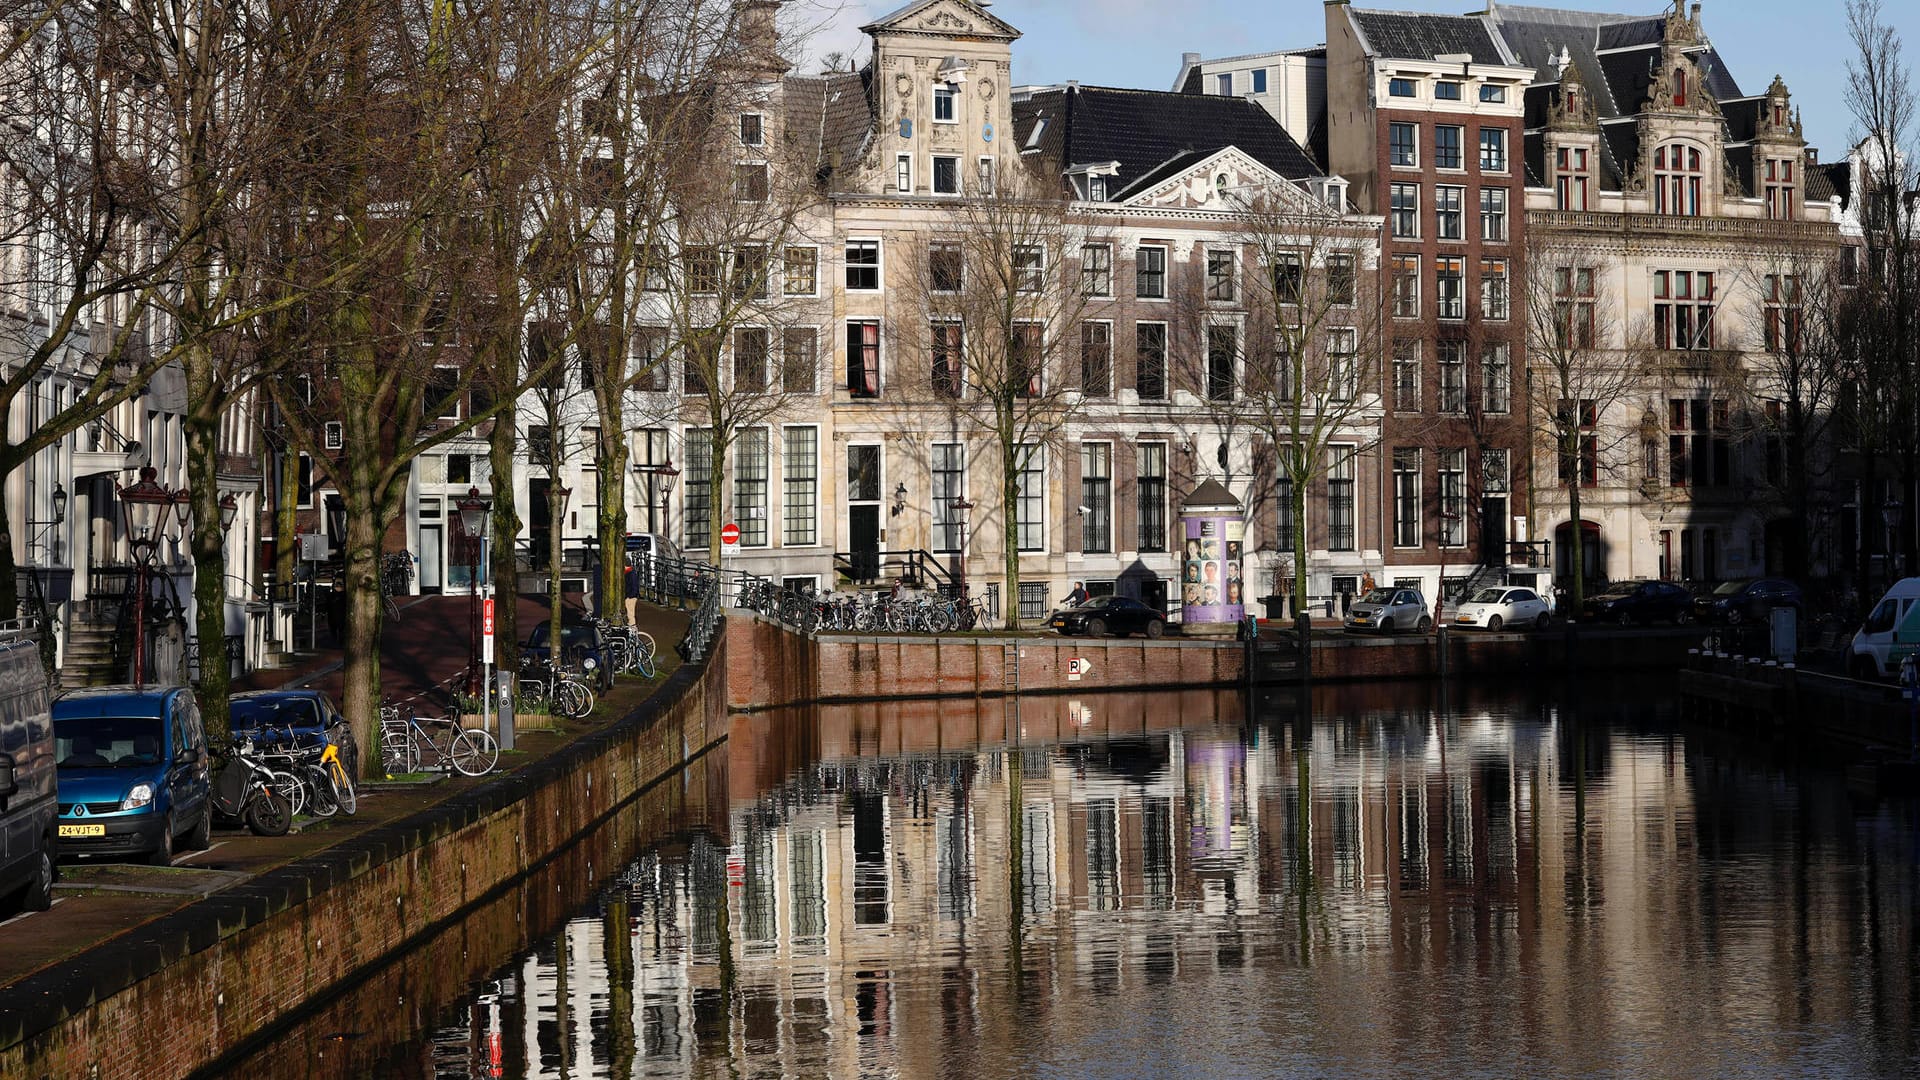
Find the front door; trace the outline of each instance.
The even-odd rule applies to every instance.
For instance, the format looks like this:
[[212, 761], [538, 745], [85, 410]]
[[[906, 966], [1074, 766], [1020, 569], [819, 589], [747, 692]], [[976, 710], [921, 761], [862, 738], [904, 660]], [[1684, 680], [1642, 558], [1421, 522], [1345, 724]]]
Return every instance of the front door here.
[[1491, 566], [1506, 565], [1509, 561], [1507, 553], [1507, 499], [1503, 496], [1486, 496], [1482, 498], [1481, 549], [1481, 564]]
[[430, 524], [422, 523], [419, 528], [420, 558], [420, 575], [418, 585], [421, 594], [439, 594], [444, 586], [442, 526], [438, 523]]
[[848, 509], [849, 533], [849, 550], [854, 578], [860, 582], [873, 582], [879, 577], [880, 547], [880, 507], [876, 505], [853, 505]]

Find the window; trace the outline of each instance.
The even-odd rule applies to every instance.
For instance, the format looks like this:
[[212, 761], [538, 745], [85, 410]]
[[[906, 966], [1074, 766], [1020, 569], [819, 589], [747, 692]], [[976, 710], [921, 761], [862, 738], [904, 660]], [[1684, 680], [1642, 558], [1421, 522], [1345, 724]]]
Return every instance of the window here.
[[1504, 496], [1510, 493], [1509, 451], [1503, 448], [1488, 448], [1481, 451], [1482, 494], [1486, 496]]
[[1081, 447], [1081, 489], [1082, 551], [1086, 553], [1109, 553], [1113, 550], [1112, 535], [1112, 475], [1111, 470], [1112, 444], [1104, 442], [1084, 442]]
[[781, 388], [783, 392], [793, 394], [811, 394], [815, 392], [818, 352], [816, 328], [810, 327], [787, 327], [782, 332]]
[[[426, 382], [425, 397], [431, 414], [441, 419], [458, 419], [460, 414], [460, 397], [461, 373], [459, 368], [446, 366], [435, 366]], [[556, 364], [552, 370], [564, 380], [560, 365]]]
[[1091, 321], [1082, 323], [1081, 344], [1081, 385], [1083, 394], [1088, 397], [1108, 397], [1112, 391], [1112, 322]]
[[1769, 159], [1765, 163], [1765, 171], [1763, 184], [1768, 218], [1780, 220], [1792, 220], [1795, 216], [1795, 162], [1790, 159]]
[[943, 82], [935, 84], [933, 88], [933, 120], [938, 123], [958, 123], [957, 111], [958, 89], [954, 84]]
[[1422, 406], [1420, 388], [1421, 354], [1419, 340], [1399, 340], [1394, 342], [1392, 358], [1392, 407], [1397, 412], [1419, 412]]
[[1044, 513], [1046, 480], [1044, 447], [1028, 443], [1020, 446], [1015, 452], [1020, 459], [1016, 495], [1017, 549], [1021, 551], [1045, 551]]
[[962, 528], [964, 513], [955, 510], [953, 504], [963, 500], [965, 493], [965, 470], [964, 447], [959, 443], [933, 443], [931, 461], [933, 543], [937, 553], [956, 553], [961, 550], [963, 541]]
[[1233, 251], [1209, 250], [1206, 254], [1206, 296], [1209, 301], [1230, 302], [1235, 299], [1235, 257]]
[[770, 345], [768, 329], [759, 327], [742, 327], [735, 330], [734, 341], [734, 385], [737, 390], [753, 393], [765, 392], [768, 385], [768, 368]]
[[1237, 350], [1237, 333], [1235, 327], [1214, 325], [1207, 328], [1207, 368], [1206, 391], [1208, 400], [1221, 402], [1233, 400], [1235, 395], [1235, 366]]
[[1465, 189], [1457, 186], [1439, 186], [1435, 188], [1436, 202], [1436, 237], [1442, 240], [1464, 240], [1464, 203]]
[[1268, 70], [1261, 68], [1250, 71], [1251, 81], [1251, 92], [1255, 94], [1263, 94], [1267, 92], [1268, 84]]
[[1143, 442], [1138, 445], [1137, 467], [1138, 550], [1142, 552], [1165, 552], [1167, 544], [1167, 444], [1163, 442]]
[[1233, 96], [1233, 75], [1229, 72], [1216, 74], [1215, 79], [1215, 90], [1217, 96]]
[[1394, 256], [1392, 284], [1393, 292], [1393, 316], [1397, 318], [1420, 318], [1420, 285], [1421, 261], [1418, 256]]
[[992, 157], [983, 156], [978, 159], [978, 193], [982, 196], [991, 196], [995, 191], [994, 168], [994, 161]]
[[1099, 202], [1107, 201], [1109, 194], [1107, 177], [1089, 175], [1086, 182], [1088, 200]]
[[1481, 310], [1483, 319], [1494, 321], [1506, 321], [1510, 314], [1510, 284], [1507, 259], [1481, 259]]
[[1439, 498], [1441, 519], [1440, 545], [1447, 548], [1466, 547], [1466, 466], [1467, 454], [1464, 448], [1442, 449], [1438, 455]]
[[1328, 448], [1327, 490], [1328, 540], [1329, 550], [1345, 552], [1355, 550], [1356, 539], [1355, 506], [1355, 449], [1348, 445], [1333, 445]]
[[1136, 250], [1136, 296], [1141, 299], [1164, 299], [1166, 295], [1166, 247], [1142, 246]]
[[1035, 294], [1042, 291], [1045, 278], [1045, 250], [1037, 245], [1015, 245], [1012, 257], [1016, 291], [1025, 294]]
[[955, 156], [936, 155], [932, 159], [932, 185], [933, 193], [939, 195], [958, 195], [960, 191], [959, 157]]
[[1418, 150], [1418, 127], [1415, 123], [1394, 122], [1389, 124], [1389, 158], [1391, 166], [1400, 167], [1417, 167], [1419, 163]]
[[666, 345], [666, 330], [660, 327], [640, 327], [635, 330], [634, 345], [634, 363], [640, 374], [635, 388], [644, 391], [660, 392], [670, 389], [670, 374], [669, 365], [663, 357]]
[[1559, 210], [1584, 211], [1588, 209], [1589, 175], [1589, 150], [1582, 148], [1563, 148], [1557, 150], [1555, 175], [1556, 205]]
[[343, 422], [339, 421], [327, 421], [324, 425], [324, 448], [330, 451], [343, 449], [344, 444]]
[[[1021, 582], [1019, 586], [1019, 610], [1021, 620], [1029, 622], [1046, 618], [1049, 610], [1049, 592], [1047, 583]], [[1031, 870], [1023, 875], [1023, 880], [1034, 882], [1031, 887], [1038, 892], [1050, 888], [1040, 877], [1048, 872], [1042, 868], [1037, 873]], [[1027, 827], [1032, 829], [1035, 824], [1033, 816], [1028, 814]]]
[[1436, 348], [1438, 384], [1438, 411], [1444, 414], [1456, 415], [1466, 412], [1466, 341], [1438, 341]]
[[1462, 97], [1462, 84], [1454, 81], [1438, 81], [1435, 85], [1434, 99], [1438, 100], [1459, 101]]
[[908, 154], [897, 154], [896, 160], [895, 190], [902, 194], [911, 194], [913, 190], [912, 167], [912, 156]]
[[1508, 190], [1503, 188], [1482, 188], [1480, 194], [1481, 237], [1483, 241], [1505, 243], [1508, 238]]
[[1479, 133], [1480, 170], [1484, 172], [1507, 172], [1507, 131], [1502, 128], [1480, 128]]
[[712, 452], [710, 432], [704, 429], [688, 429], [683, 442], [686, 458], [683, 476], [684, 546], [694, 553], [708, 550], [710, 543], [712, 505]]
[[1165, 398], [1165, 379], [1167, 336], [1167, 324], [1156, 322], [1136, 323], [1136, 383], [1135, 388], [1140, 400], [1159, 400]]
[[298, 458], [297, 474], [295, 480], [297, 505], [304, 509], [315, 508], [316, 480], [312, 457], [302, 451]]
[[769, 543], [768, 509], [769, 489], [769, 436], [766, 427], [749, 427], [738, 431], [734, 455], [734, 482], [733, 509], [740, 528], [740, 544], [746, 547], [766, 547]]
[[1578, 411], [1575, 415], [1576, 402], [1562, 399], [1556, 406], [1556, 423], [1559, 435], [1573, 437], [1577, 450], [1577, 461], [1564, 444], [1560, 447], [1558, 475], [1562, 485], [1572, 485], [1577, 467], [1580, 486], [1597, 487], [1598, 471], [1598, 449], [1597, 440], [1598, 408], [1595, 401], [1588, 399], [1577, 403]]
[[667, 249], [662, 245], [653, 244], [644, 246], [640, 255], [643, 264], [641, 268], [643, 292], [664, 292], [670, 290], [671, 284], [672, 262]]
[[934, 322], [930, 325], [931, 357], [931, 390], [937, 397], [958, 398], [963, 393], [965, 364], [963, 324], [958, 321], [943, 320]]
[[470, 485], [474, 484], [473, 455], [466, 454], [448, 454], [446, 457], [447, 483], [457, 485]]
[[695, 294], [717, 294], [720, 290], [722, 267], [721, 253], [717, 248], [706, 246], [686, 248], [683, 255], [688, 290]]
[[[1276, 476], [1275, 487], [1276, 518], [1275, 525], [1274, 550], [1279, 553], [1291, 553], [1296, 550], [1294, 493], [1293, 478], [1283, 472]], [[1291, 587], [1276, 585], [1276, 591]]]
[[964, 282], [964, 261], [963, 250], [959, 244], [935, 242], [929, 246], [929, 265], [932, 291], [939, 293], [956, 293], [962, 290]]
[[1557, 347], [1561, 349], [1586, 349], [1595, 347], [1595, 332], [1594, 271], [1589, 268], [1560, 268], [1555, 271], [1554, 282], [1556, 315]]
[[1710, 272], [1656, 271], [1654, 275], [1654, 327], [1657, 347], [1665, 349], [1706, 350], [1714, 347], [1713, 318], [1715, 301], [1714, 274]]
[[1402, 548], [1416, 548], [1422, 546], [1421, 531], [1421, 497], [1422, 489], [1421, 466], [1421, 450], [1416, 447], [1401, 447], [1393, 449], [1392, 458], [1394, 512], [1394, 546]]
[[817, 268], [818, 250], [812, 246], [789, 245], [783, 251], [783, 275], [782, 292], [788, 297], [811, 296], [817, 294], [818, 280]]
[[880, 358], [879, 323], [873, 320], [854, 320], [847, 324], [847, 389], [851, 397], [869, 399], [879, 397]]
[[1484, 85], [1479, 88], [1479, 100], [1483, 103], [1497, 104], [1506, 102], [1507, 96], [1506, 88], [1502, 86]]
[[1304, 266], [1302, 258], [1296, 254], [1281, 254], [1276, 257], [1270, 272], [1274, 299], [1277, 304], [1295, 305], [1300, 304], [1304, 289]]
[[845, 288], [852, 291], [878, 291], [881, 281], [881, 249], [879, 240], [849, 240], [845, 247]]
[[764, 135], [762, 114], [752, 113], [744, 113], [739, 116], [739, 130], [741, 144], [748, 146], [759, 146], [763, 144]]
[[1801, 350], [1801, 329], [1802, 311], [1797, 277], [1792, 275], [1767, 275], [1765, 279], [1764, 314], [1764, 343], [1767, 351], [1776, 353], [1799, 354]]
[[1655, 213], [1682, 216], [1698, 216], [1701, 212], [1702, 170], [1702, 154], [1698, 148], [1677, 144], [1655, 148], [1654, 156]]
[[1464, 260], [1456, 257], [1436, 258], [1436, 299], [1439, 318], [1445, 320], [1460, 320], [1465, 318], [1463, 290]]
[[849, 502], [879, 502], [881, 495], [881, 447], [873, 444], [856, 444], [847, 446], [847, 498]]
[[1415, 80], [1400, 78], [1393, 78], [1389, 80], [1388, 96], [1397, 97], [1412, 98], [1417, 96]]
[[1396, 239], [1417, 239], [1420, 234], [1419, 226], [1420, 212], [1420, 184], [1395, 183], [1390, 186], [1390, 210], [1391, 236]]
[[1112, 290], [1112, 246], [1101, 244], [1088, 244], [1081, 248], [1081, 290], [1083, 295], [1097, 297], [1111, 296]]
[[765, 202], [769, 196], [768, 166], [764, 163], [737, 163], [735, 167], [735, 200], [746, 202]]
[[1435, 159], [1434, 164], [1436, 168], [1456, 170], [1463, 168], [1462, 146], [1463, 142], [1463, 128], [1455, 125], [1436, 125], [1435, 130]]
[[1345, 254], [1327, 255], [1326, 267], [1328, 299], [1333, 305], [1348, 306], [1355, 304], [1357, 282], [1354, 256]]
[[769, 256], [766, 248], [758, 246], [741, 247], [733, 253], [732, 270], [728, 285], [730, 296], [763, 299], [768, 296], [769, 274]]
[[1729, 404], [1726, 399], [1677, 399], [1669, 399], [1669, 483], [1674, 487], [1698, 486], [1725, 486], [1730, 480], [1731, 449]]
[[1511, 408], [1512, 371], [1509, 345], [1503, 342], [1489, 342], [1482, 345], [1482, 411], [1488, 414], [1507, 414]]
[[1357, 330], [1350, 328], [1336, 328], [1328, 331], [1327, 356], [1329, 371], [1329, 395], [1336, 400], [1351, 400], [1357, 392]]
[[1009, 375], [1016, 396], [1029, 398], [1038, 397], [1043, 391], [1045, 353], [1044, 324], [1037, 322], [1023, 322], [1015, 325], [1013, 339], [1009, 344]]

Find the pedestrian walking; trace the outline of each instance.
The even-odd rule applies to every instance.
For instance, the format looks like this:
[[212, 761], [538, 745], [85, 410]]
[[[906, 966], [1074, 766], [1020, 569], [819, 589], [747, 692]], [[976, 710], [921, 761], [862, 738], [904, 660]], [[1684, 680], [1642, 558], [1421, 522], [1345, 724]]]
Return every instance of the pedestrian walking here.
[[630, 558], [627, 563], [623, 577], [624, 607], [627, 625], [632, 626], [637, 625], [637, 608], [641, 585], [641, 572], [636, 562]]

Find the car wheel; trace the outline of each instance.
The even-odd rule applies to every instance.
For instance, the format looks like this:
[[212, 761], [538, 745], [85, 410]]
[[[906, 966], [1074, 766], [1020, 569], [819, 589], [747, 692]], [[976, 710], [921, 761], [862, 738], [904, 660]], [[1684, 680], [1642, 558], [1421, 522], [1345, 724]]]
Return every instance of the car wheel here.
[[1422, 615], [1419, 619], [1416, 625], [1417, 632], [1425, 634], [1430, 631], [1432, 627], [1432, 620], [1429, 616]]
[[1486, 625], [1486, 629], [1491, 632], [1497, 632], [1503, 627], [1503, 619], [1498, 614], [1490, 617]]
[[1744, 620], [1744, 616], [1740, 609], [1736, 607], [1729, 610], [1726, 616], [1726, 620], [1729, 625], [1737, 625]]
[[174, 850], [174, 823], [170, 814], [164, 821], [156, 848], [147, 855], [148, 865], [159, 866], [171, 866]]
[[1848, 665], [1848, 675], [1853, 678], [1866, 681], [1872, 681], [1878, 679], [1878, 670], [1875, 661], [1869, 656], [1856, 654], [1850, 658]]
[[1615, 620], [1618, 625], [1625, 627], [1633, 625], [1633, 617], [1630, 612], [1623, 610], [1616, 614]]
[[210, 806], [203, 806], [199, 822], [189, 835], [185, 845], [188, 850], [203, 851], [211, 847], [211, 827], [212, 811]]
[[1088, 620], [1086, 624], [1086, 630], [1089, 637], [1103, 637], [1107, 634], [1106, 620], [1096, 617]]
[[1164, 625], [1162, 621], [1158, 619], [1153, 619], [1148, 622], [1145, 629], [1146, 636], [1150, 639], [1159, 639], [1163, 636], [1164, 630]]
[[1535, 622], [1535, 629], [1542, 632], [1547, 631], [1550, 627], [1550, 614], [1542, 613]]
[[1692, 611], [1683, 608], [1677, 612], [1674, 618], [1674, 622], [1676, 626], [1686, 626], [1692, 622]]
[[1384, 617], [1379, 620], [1376, 628], [1379, 632], [1389, 634], [1393, 633], [1395, 628], [1393, 619], [1389, 617]]
[[47, 838], [43, 844], [33, 868], [33, 874], [24, 892], [21, 906], [24, 911], [40, 912], [48, 910], [51, 906], [56, 873], [51, 838]]

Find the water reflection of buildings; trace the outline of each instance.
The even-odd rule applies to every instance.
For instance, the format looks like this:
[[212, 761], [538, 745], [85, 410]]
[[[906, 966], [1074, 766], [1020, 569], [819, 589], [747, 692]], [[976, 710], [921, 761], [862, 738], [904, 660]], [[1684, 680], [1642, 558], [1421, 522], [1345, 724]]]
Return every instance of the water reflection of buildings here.
[[[1606, 1018], [1567, 1009], [1612, 940], [1640, 939], [1684, 916], [1692, 807], [1676, 741], [1598, 737], [1564, 725], [1551, 710], [1517, 717], [1450, 703], [1443, 720], [1350, 696], [1310, 731], [1286, 723], [1242, 727], [1237, 698], [1204, 694], [1174, 710], [1127, 698], [1025, 702], [1016, 717], [997, 704], [824, 711], [759, 723], [823, 755], [735, 802], [727, 838], [702, 835], [649, 852], [601, 904], [515, 971], [526, 1076], [599, 1075], [696, 1075], [745, 1065], [744, 1075], [934, 1075], [960, 1060], [985, 1075], [1019, 1070], [1023, 1036], [1067, 1015], [1075, 998], [1151, 1000], [1155, 987], [1259, 969], [1301, 971], [1326, 962], [1384, 971], [1467, 970], [1482, 978], [1524, 975], [1564, 1000], [1528, 1019], [1551, 1041]], [[1435, 1021], [1433, 1001], [1421, 1001], [1400, 1024], [1342, 1034], [1362, 1056]], [[738, 726], [728, 754], [763, 776], [771, 768]], [[1630, 1009], [1636, 988], [1614, 983], [1605, 999]], [[1394, 1008], [1392, 980], [1381, 980], [1373, 1006]], [[1627, 972], [1655, 995], [1660, 971]]]

